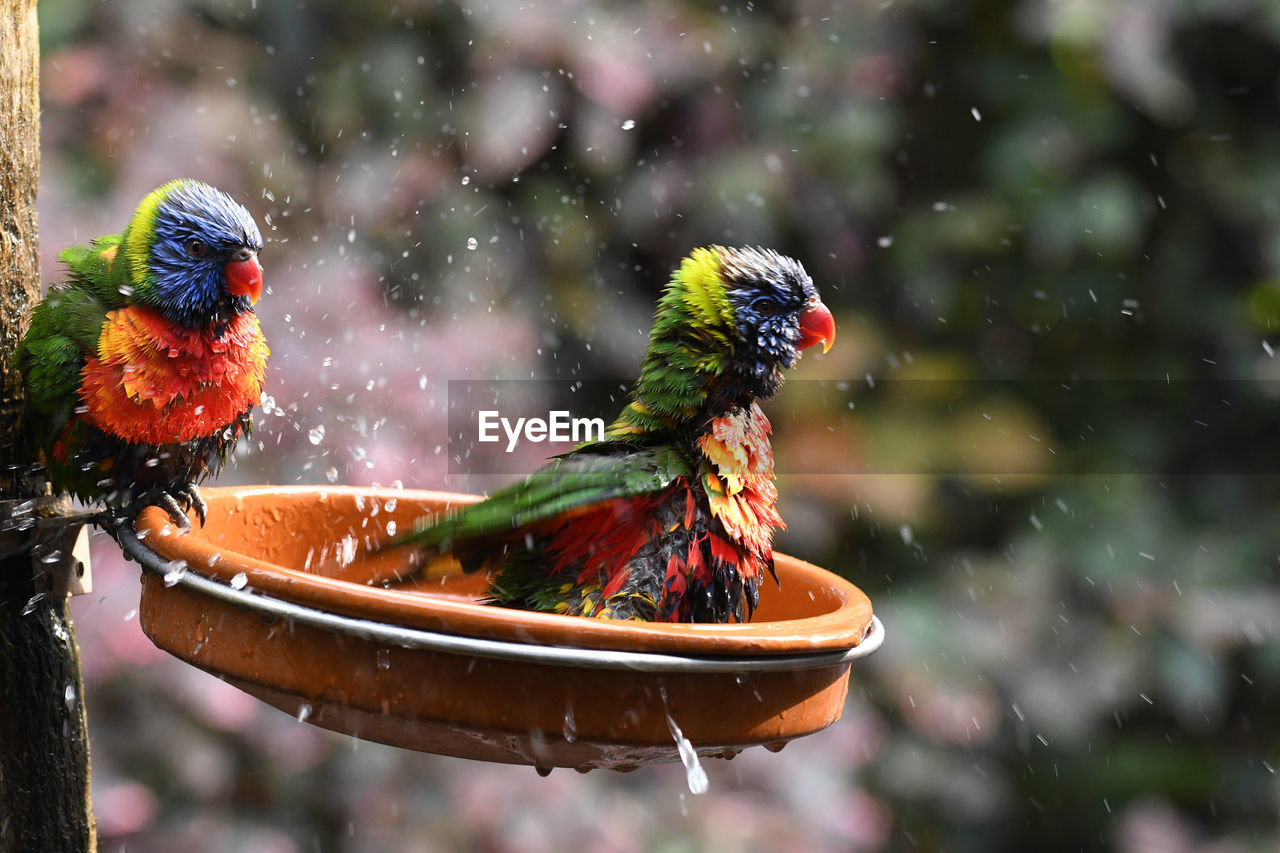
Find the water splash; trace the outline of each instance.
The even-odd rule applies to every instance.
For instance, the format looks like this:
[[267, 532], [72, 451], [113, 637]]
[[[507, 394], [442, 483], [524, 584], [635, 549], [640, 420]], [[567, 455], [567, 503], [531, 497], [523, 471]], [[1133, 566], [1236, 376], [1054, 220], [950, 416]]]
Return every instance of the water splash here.
[[186, 572], [187, 568], [187, 563], [183, 560], [178, 560], [167, 564], [167, 570], [163, 577], [163, 581], [166, 587], [171, 587], [175, 585], [182, 579]]
[[566, 742], [571, 744], [577, 742], [577, 725], [572, 707], [569, 707], [566, 711], [564, 716], [563, 733]]
[[699, 795], [706, 793], [709, 788], [709, 781], [705, 771], [700, 762], [699, 757], [691, 742], [684, 736], [680, 728], [668, 712], [666, 716], [669, 728], [678, 748], [681, 760], [684, 765], [689, 789], [692, 794]]
[[356, 557], [358, 542], [353, 536], [345, 536], [339, 543], [339, 551], [337, 557], [340, 566], [344, 567], [351, 564]]

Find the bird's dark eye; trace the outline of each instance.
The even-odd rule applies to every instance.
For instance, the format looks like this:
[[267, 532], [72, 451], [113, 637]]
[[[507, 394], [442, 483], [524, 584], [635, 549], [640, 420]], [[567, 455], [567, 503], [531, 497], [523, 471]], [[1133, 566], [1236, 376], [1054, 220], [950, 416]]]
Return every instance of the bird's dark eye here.
[[770, 299], [762, 299], [756, 303], [756, 311], [763, 317], [770, 317], [778, 313], [779, 307], [777, 303]]
[[185, 245], [185, 249], [189, 256], [193, 258], [199, 258], [204, 256], [207, 251], [207, 247], [204, 242], [196, 238], [192, 238], [187, 241]]

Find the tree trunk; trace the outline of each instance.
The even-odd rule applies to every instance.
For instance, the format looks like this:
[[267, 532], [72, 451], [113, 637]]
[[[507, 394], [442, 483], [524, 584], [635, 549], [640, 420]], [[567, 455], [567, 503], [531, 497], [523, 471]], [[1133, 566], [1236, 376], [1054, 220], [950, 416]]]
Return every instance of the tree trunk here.
[[[66, 597], [51, 594], [38, 599], [31, 549], [34, 531], [0, 531], [0, 851], [96, 850], [96, 835], [90, 800], [88, 742], [78, 653]], [[31, 307], [39, 297], [38, 238], [35, 203], [39, 165], [39, 54], [35, 0], [0, 0], [0, 510], [39, 495], [41, 478], [30, 476], [36, 457], [35, 445], [23, 422], [22, 389], [13, 359]]]

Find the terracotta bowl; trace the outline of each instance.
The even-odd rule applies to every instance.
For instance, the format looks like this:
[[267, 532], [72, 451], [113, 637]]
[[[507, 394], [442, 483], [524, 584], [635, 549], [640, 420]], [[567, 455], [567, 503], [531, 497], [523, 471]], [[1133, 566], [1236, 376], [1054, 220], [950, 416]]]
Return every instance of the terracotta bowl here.
[[406, 553], [369, 551], [423, 517], [478, 499], [468, 495], [383, 489], [254, 487], [204, 489], [209, 508], [206, 525], [184, 533], [160, 509], [148, 508], [120, 539], [125, 551], [144, 565], [141, 626], [157, 646], [308, 722], [367, 739], [442, 754], [535, 766], [626, 769], [679, 758], [677, 729], [699, 754], [730, 756], [750, 745], [781, 747], [787, 740], [820, 730], [840, 718], [851, 662], [878, 646], [883, 634], [864, 593], [835, 575], [784, 554], [775, 555], [780, 588], [766, 581], [753, 622], [728, 625], [611, 622], [498, 608], [480, 603], [487, 578], [465, 574], [447, 557], [409, 579]]

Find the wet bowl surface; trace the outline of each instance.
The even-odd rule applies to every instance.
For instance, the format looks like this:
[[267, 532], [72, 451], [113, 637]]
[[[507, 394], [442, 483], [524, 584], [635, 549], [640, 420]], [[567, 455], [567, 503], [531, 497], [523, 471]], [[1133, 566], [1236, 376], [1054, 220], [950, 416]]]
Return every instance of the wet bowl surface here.
[[309, 722], [364, 738], [436, 753], [537, 766], [624, 769], [678, 759], [676, 727], [700, 754], [730, 756], [750, 745], [782, 746], [787, 740], [819, 730], [840, 719], [852, 658], [878, 644], [870, 602], [860, 590], [833, 574], [785, 555], [775, 555], [780, 587], [767, 580], [753, 621], [733, 625], [623, 623], [498, 608], [481, 603], [487, 578], [460, 572], [452, 559], [440, 559], [409, 580], [405, 552], [369, 550], [426, 517], [478, 499], [470, 495], [384, 489], [255, 487], [206, 489], [207, 524], [184, 534], [160, 509], [148, 509], [138, 519], [135, 538], [121, 537], [127, 553], [144, 563], [141, 626], [156, 645]]

